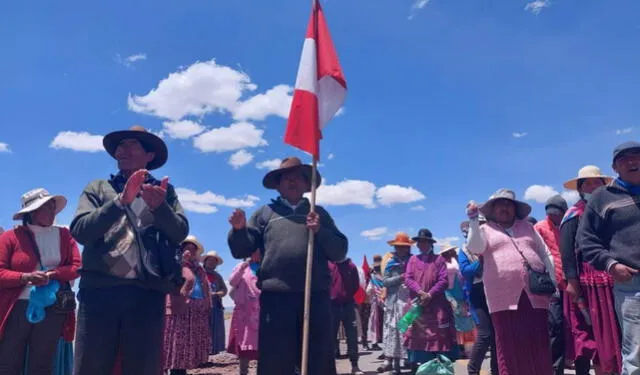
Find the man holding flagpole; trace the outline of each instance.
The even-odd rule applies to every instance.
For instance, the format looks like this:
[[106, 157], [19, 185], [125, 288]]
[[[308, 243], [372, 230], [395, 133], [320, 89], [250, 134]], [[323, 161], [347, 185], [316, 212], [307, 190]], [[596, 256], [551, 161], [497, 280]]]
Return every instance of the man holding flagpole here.
[[[263, 180], [264, 188], [277, 190], [280, 196], [269, 204], [258, 209], [247, 222], [244, 211], [238, 210], [234, 211], [229, 220], [232, 227], [228, 240], [232, 255], [239, 259], [247, 258], [259, 248], [262, 252], [262, 261], [258, 274], [258, 286], [262, 291], [260, 298], [260, 315], [258, 375], [293, 374], [302, 354], [305, 278], [305, 267], [307, 260], [307, 248], [310, 232], [314, 233], [313, 266], [311, 277], [311, 308], [309, 320], [309, 373], [315, 375], [335, 375], [335, 338], [326, 319], [331, 316], [330, 287], [331, 280], [327, 260], [337, 262], [345, 259], [348, 245], [347, 239], [337, 228], [328, 212], [318, 205], [312, 212], [310, 202], [302, 196], [311, 189], [312, 167], [301, 162], [298, 158], [292, 157], [284, 160], [279, 168], [268, 173]], [[320, 181], [319, 175], [314, 179]]]

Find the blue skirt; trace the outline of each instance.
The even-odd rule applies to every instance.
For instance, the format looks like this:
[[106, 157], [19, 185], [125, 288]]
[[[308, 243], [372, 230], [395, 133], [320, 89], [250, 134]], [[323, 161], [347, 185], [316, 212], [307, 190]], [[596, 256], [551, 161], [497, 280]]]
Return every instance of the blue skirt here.
[[[71, 375], [73, 370], [73, 343], [64, 341], [61, 337], [58, 342], [57, 349], [54, 358], [53, 370], [53, 375]], [[23, 374], [28, 374], [28, 357], [29, 353], [27, 348], [25, 358], [25, 363], [24, 367]]]
[[220, 306], [215, 306], [212, 310], [210, 317], [211, 330], [212, 338], [212, 343], [211, 356], [219, 353], [225, 351], [226, 347], [225, 333], [224, 314], [224, 308]]

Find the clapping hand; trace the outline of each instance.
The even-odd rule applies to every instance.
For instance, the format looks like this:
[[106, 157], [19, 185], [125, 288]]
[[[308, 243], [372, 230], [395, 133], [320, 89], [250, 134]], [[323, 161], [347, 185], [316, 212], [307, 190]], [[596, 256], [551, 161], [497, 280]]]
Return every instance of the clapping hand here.
[[169, 177], [164, 177], [161, 181], [159, 186], [148, 184], [142, 185], [142, 198], [145, 202], [148, 207], [152, 209], [156, 209], [166, 200], [166, 196], [168, 185]]
[[122, 193], [120, 197], [120, 203], [123, 205], [128, 205], [132, 203], [138, 195], [140, 191], [148, 173], [147, 169], [142, 169], [135, 172], [129, 177]]

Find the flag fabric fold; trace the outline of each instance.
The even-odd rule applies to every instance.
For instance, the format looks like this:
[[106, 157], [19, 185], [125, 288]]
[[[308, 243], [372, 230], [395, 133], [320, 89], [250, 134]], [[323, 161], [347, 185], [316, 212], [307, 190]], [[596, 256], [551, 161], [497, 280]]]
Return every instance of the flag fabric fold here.
[[301, 56], [292, 103], [287, 124], [284, 141], [288, 144], [300, 149], [312, 155], [316, 161], [320, 159], [319, 141], [322, 137], [322, 129], [335, 115], [342, 106], [346, 95], [346, 82], [320, 3], [316, 0], [313, 5], [311, 17], [309, 22]]

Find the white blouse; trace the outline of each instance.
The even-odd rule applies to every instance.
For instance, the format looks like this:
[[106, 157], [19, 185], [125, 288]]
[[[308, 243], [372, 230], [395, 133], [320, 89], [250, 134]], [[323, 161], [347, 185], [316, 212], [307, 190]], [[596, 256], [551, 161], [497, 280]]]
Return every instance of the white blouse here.
[[[40, 254], [43, 267], [47, 270], [53, 269], [58, 267], [61, 261], [60, 232], [60, 228], [56, 226], [44, 227], [28, 224], [29, 229], [33, 232]], [[19, 297], [22, 300], [29, 300], [31, 286], [26, 286]], [[41, 270], [40, 264], [37, 263], [36, 270]]]

